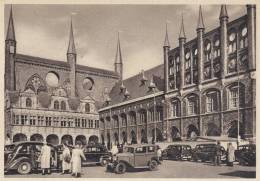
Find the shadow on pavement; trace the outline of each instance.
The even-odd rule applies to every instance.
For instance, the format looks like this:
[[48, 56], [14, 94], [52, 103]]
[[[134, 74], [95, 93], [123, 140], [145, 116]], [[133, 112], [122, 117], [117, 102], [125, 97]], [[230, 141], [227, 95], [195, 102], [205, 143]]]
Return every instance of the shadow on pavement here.
[[254, 171], [234, 171], [232, 172], [222, 173], [218, 175], [229, 176], [237, 177], [248, 178], [256, 178], [256, 172]]

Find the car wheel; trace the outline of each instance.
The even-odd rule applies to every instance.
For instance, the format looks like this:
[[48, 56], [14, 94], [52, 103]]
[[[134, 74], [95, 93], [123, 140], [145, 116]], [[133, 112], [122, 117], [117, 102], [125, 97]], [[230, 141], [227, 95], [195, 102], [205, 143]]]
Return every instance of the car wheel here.
[[158, 165], [157, 161], [153, 160], [152, 159], [149, 163], [149, 169], [152, 171], [157, 170]]
[[20, 163], [17, 170], [19, 174], [23, 174], [22, 175], [30, 173], [32, 168], [31, 165], [31, 163], [26, 161], [25, 161], [21, 163]]
[[100, 161], [100, 165], [104, 167], [105, 166], [106, 166], [108, 162], [107, 161], [106, 159], [101, 159]]
[[121, 162], [119, 163], [118, 163], [115, 169], [115, 173], [120, 174], [121, 174], [125, 173], [126, 169], [126, 167], [125, 163]]

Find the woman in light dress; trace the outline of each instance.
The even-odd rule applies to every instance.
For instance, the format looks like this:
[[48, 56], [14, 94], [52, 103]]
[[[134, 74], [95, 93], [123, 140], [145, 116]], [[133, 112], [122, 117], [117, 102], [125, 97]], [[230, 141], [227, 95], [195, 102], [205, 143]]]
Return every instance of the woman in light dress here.
[[70, 150], [67, 145], [69, 145], [65, 142], [63, 145], [63, 149], [64, 147], [62, 154], [62, 174], [69, 173], [71, 168], [71, 157]]
[[72, 169], [72, 176], [79, 177], [81, 176], [81, 159], [86, 160], [85, 156], [82, 149], [81, 150], [81, 145], [82, 145], [80, 141], [77, 141], [75, 147], [72, 152], [72, 157], [71, 161]]
[[41, 149], [40, 158], [41, 167], [42, 171], [42, 175], [45, 175], [46, 174], [46, 170], [48, 174], [50, 174], [50, 170], [51, 158], [51, 147], [47, 145], [47, 143], [45, 140]]

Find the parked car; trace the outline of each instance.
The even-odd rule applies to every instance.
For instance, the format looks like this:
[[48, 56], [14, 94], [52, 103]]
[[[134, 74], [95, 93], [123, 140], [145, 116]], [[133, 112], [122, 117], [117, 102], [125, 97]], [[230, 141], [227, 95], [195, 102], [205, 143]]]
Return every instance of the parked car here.
[[100, 164], [101, 166], [105, 166], [112, 157], [112, 155], [107, 149], [104, 145], [100, 144], [88, 144], [90, 145], [86, 145], [83, 149], [84, 154], [87, 160], [82, 162], [83, 165], [94, 164]]
[[15, 148], [15, 144], [7, 144], [9, 145], [5, 145], [4, 148], [4, 162], [6, 162], [8, 158], [8, 155], [13, 152], [14, 148]]
[[256, 145], [254, 144], [245, 144], [247, 145], [243, 145], [239, 146], [237, 150], [235, 150], [235, 156], [236, 160], [240, 163], [238, 164], [244, 165], [255, 166], [256, 164]]
[[118, 174], [124, 174], [127, 169], [132, 168], [148, 168], [153, 171], [157, 169], [159, 163], [160, 165], [161, 163], [158, 158], [157, 153], [157, 145], [151, 144], [143, 144], [145, 145], [139, 144], [135, 144], [137, 145], [133, 145], [125, 146], [124, 149], [123, 153], [118, 153], [113, 159], [109, 164], [108, 162], [107, 169], [108, 171], [112, 171]]
[[[5, 156], [6, 158], [4, 168], [5, 172], [7, 172], [11, 170], [15, 170], [20, 174], [27, 174], [34, 170], [40, 170], [39, 157], [43, 144], [42, 142], [32, 141], [26, 141], [22, 142], [19, 142], [14, 144], [15, 146], [13, 150], [9, 152], [5, 152]], [[56, 170], [60, 169], [58, 152], [57, 148], [50, 144], [48, 144], [51, 148], [51, 168], [52, 170]]]
[[169, 145], [164, 151], [163, 149], [162, 155], [163, 159], [170, 159], [179, 160], [183, 160], [185, 159], [190, 160], [192, 156], [192, 149], [190, 145], [183, 145], [179, 144], [181, 145]]
[[[215, 150], [216, 144], [198, 144], [200, 145], [196, 145], [192, 152], [192, 160], [196, 161], [201, 160], [202, 162], [209, 161], [214, 161], [215, 154]], [[221, 146], [221, 150], [222, 152], [221, 157], [221, 161], [224, 162], [226, 161], [226, 156], [227, 154], [223, 146]]]

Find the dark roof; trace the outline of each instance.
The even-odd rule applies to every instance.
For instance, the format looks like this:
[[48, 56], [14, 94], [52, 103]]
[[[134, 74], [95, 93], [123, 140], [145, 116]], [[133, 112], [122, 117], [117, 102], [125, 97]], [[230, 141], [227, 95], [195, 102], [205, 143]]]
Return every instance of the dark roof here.
[[111, 100], [109, 106], [115, 104], [129, 100], [142, 97], [153, 93], [154, 92], [149, 89], [150, 82], [152, 79], [156, 86], [155, 92], [159, 92], [164, 90], [164, 64], [162, 64], [148, 70], [144, 71], [144, 75], [147, 79], [147, 81], [143, 85], [141, 81], [142, 77], [142, 73], [140, 73], [134, 76], [127, 79], [123, 80], [123, 85], [124, 85], [126, 89], [130, 94], [129, 98], [126, 99], [123, 92], [120, 91], [121, 83], [120, 81], [115, 84], [110, 93], [109, 96]]
[[[16, 54], [16, 61], [21, 61], [27, 63], [33, 63], [45, 66], [52, 67], [56, 67], [70, 70], [68, 69], [70, 68], [68, 63], [63, 61], [54, 60], [37, 57], [26, 55], [20, 54]], [[76, 68], [77, 71], [89, 72], [94, 73], [99, 73], [108, 76], [114, 76], [112, 77], [117, 78], [119, 77], [117, 73], [113, 71], [96, 68], [82, 65], [77, 65]]]

